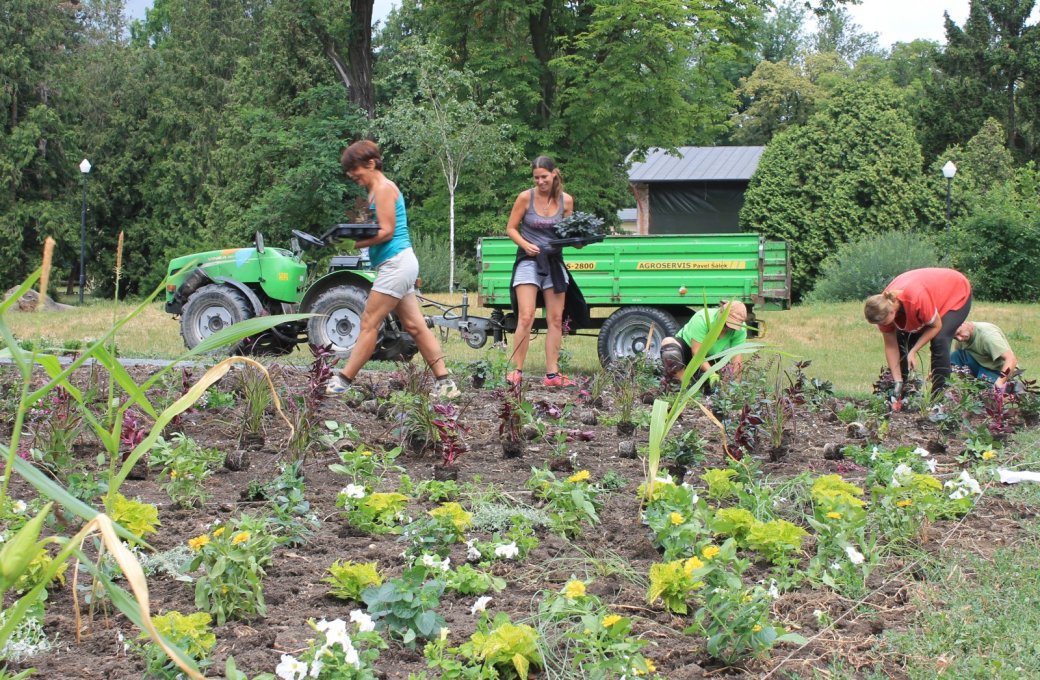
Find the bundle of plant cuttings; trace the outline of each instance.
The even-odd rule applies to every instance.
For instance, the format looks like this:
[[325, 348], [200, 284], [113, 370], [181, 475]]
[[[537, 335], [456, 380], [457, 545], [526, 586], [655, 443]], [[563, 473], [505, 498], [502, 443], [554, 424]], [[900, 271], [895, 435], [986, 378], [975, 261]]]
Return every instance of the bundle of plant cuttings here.
[[576, 212], [560, 221], [555, 228], [557, 238], [585, 238], [602, 236], [604, 220], [588, 213], [582, 212]]

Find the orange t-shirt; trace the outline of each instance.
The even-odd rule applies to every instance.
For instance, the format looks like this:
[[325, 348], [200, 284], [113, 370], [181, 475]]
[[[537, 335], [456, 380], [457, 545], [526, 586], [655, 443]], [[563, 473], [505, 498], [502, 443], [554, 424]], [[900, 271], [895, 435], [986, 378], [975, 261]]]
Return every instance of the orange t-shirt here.
[[908, 271], [898, 276], [886, 287], [885, 291], [900, 291], [897, 296], [901, 306], [892, 324], [878, 326], [882, 333], [890, 333], [899, 330], [906, 332], [918, 332], [935, 318], [940, 317], [952, 310], [961, 309], [971, 296], [971, 285], [967, 278], [956, 270], [945, 268], [923, 268]]

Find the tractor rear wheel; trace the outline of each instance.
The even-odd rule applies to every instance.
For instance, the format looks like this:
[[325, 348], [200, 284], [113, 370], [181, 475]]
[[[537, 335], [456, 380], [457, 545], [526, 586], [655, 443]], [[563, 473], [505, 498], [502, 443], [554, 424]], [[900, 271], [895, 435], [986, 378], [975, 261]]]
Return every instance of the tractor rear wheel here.
[[348, 357], [359, 337], [361, 326], [361, 318], [367, 301], [368, 291], [360, 286], [348, 285], [339, 285], [321, 293], [307, 311], [316, 314], [308, 320], [308, 336], [311, 343], [320, 346], [331, 346], [332, 351], [341, 358]]
[[672, 314], [660, 308], [645, 306], [632, 306], [619, 309], [604, 321], [598, 336], [598, 354], [603, 367], [609, 366], [612, 362], [623, 358], [646, 355], [657, 361], [660, 354], [661, 340], [678, 332], [679, 326]]
[[211, 284], [202, 287], [190, 296], [181, 313], [181, 332], [186, 348], [191, 349], [215, 333], [229, 326], [253, 317], [253, 311], [246, 298], [241, 292], [229, 286]]

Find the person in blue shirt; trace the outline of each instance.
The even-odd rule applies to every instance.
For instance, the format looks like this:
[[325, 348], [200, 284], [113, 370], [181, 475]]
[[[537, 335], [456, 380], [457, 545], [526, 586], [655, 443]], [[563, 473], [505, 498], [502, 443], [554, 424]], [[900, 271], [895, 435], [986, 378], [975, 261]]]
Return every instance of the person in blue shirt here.
[[415, 283], [419, 273], [419, 266], [411, 244], [403, 195], [397, 186], [383, 174], [380, 149], [373, 141], [363, 140], [350, 145], [341, 155], [341, 165], [346, 175], [357, 184], [367, 189], [370, 210], [374, 212], [379, 229], [376, 235], [355, 241], [356, 248], [367, 248], [371, 265], [377, 269], [377, 275], [370, 291], [361, 319], [359, 336], [342, 371], [334, 374], [326, 388], [328, 394], [344, 394], [376, 348], [379, 330], [388, 315], [395, 312], [405, 331], [413, 337], [419, 351], [433, 372], [436, 381], [433, 391], [434, 397], [454, 397], [460, 394], [445, 365], [442, 349], [435, 335], [427, 326], [416, 296]]

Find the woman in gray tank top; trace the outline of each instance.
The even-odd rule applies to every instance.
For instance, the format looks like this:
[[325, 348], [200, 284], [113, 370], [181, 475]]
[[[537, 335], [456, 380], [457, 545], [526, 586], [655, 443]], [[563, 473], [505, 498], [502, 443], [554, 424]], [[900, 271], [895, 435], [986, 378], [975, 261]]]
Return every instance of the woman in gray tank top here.
[[550, 387], [563, 387], [573, 385], [574, 381], [559, 373], [558, 359], [562, 341], [562, 323], [567, 277], [566, 268], [558, 257], [547, 263], [548, 242], [556, 237], [555, 225], [573, 212], [573, 198], [562, 190], [562, 177], [552, 158], [540, 155], [532, 164], [532, 176], [535, 187], [520, 193], [515, 200], [505, 232], [519, 247], [512, 283], [517, 301], [517, 321], [512, 359], [516, 369], [507, 375], [507, 381], [514, 385], [522, 381], [524, 364], [529, 349], [538, 293], [542, 292], [546, 310], [547, 330], [545, 348], [546, 374], [542, 385]]

